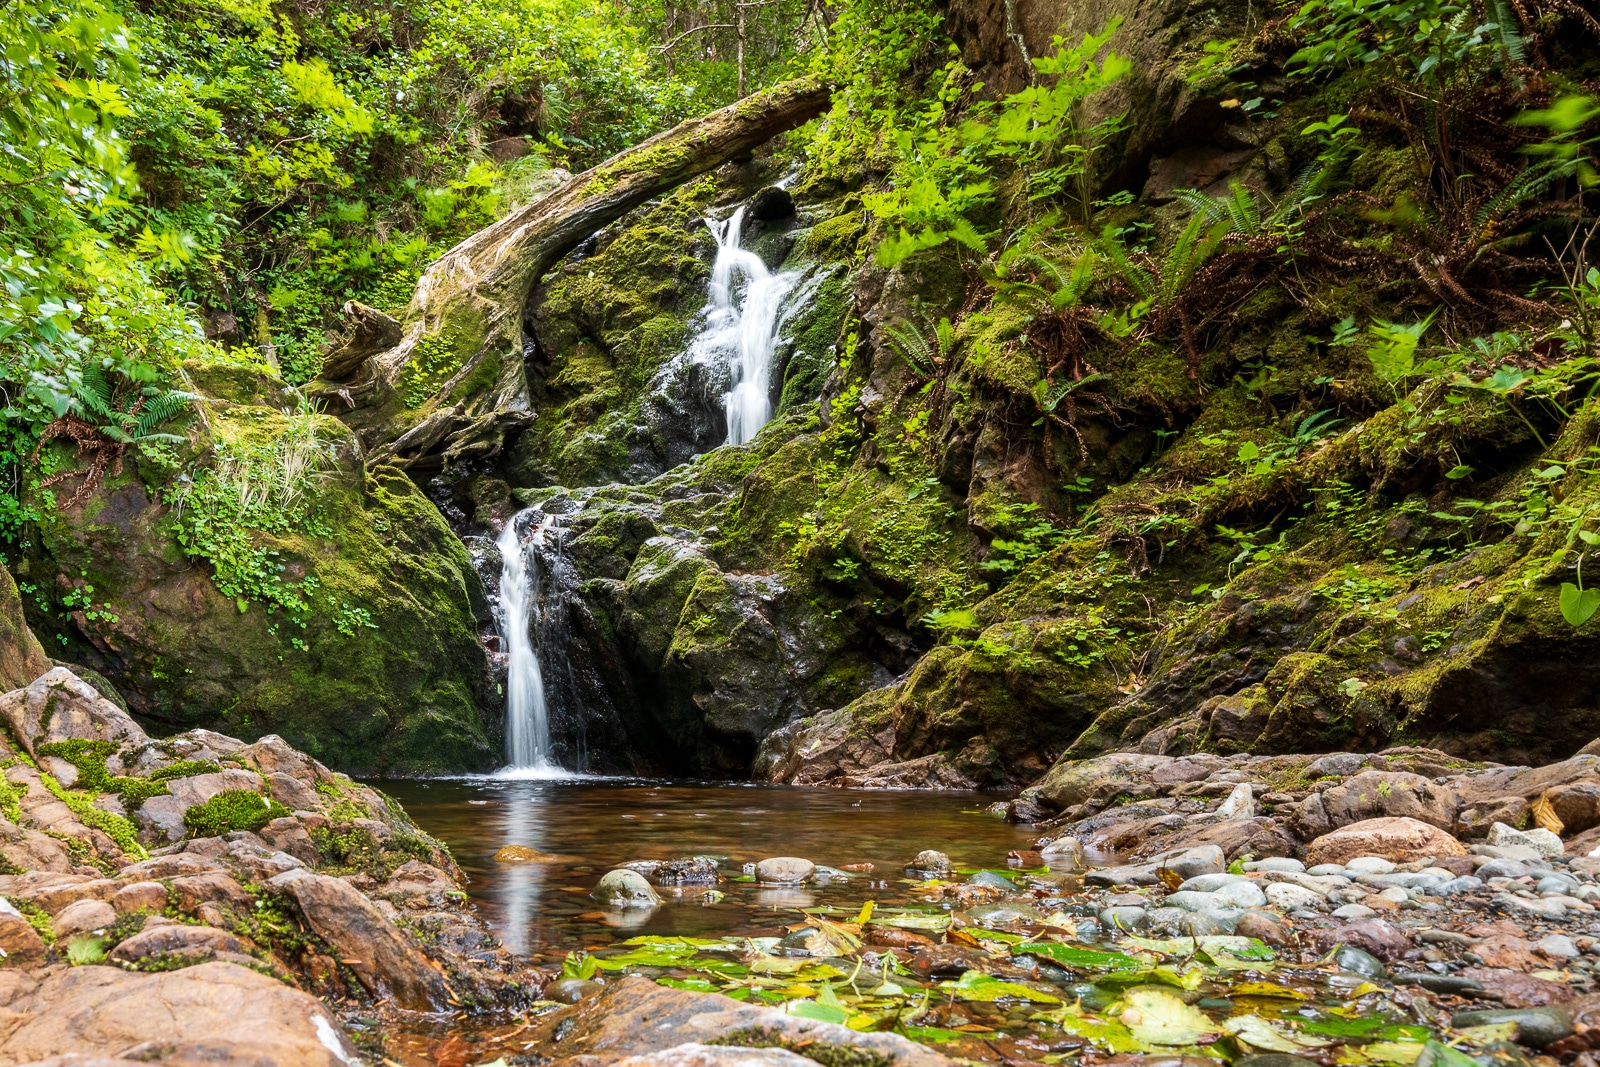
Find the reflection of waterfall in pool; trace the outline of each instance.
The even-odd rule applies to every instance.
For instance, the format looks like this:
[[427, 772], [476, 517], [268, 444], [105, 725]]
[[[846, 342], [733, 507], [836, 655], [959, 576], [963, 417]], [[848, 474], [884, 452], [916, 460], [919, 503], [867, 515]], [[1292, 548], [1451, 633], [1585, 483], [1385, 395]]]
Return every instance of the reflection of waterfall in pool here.
[[[493, 891], [502, 910], [497, 929], [505, 948], [519, 956], [529, 956], [540, 947], [535, 913], [543, 893], [544, 873], [539, 863], [504, 863], [497, 872]], [[499, 839], [506, 845], [520, 845], [542, 851], [549, 797], [538, 787], [517, 787], [505, 805], [506, 817], [501, 821]]]
[[501, 555], [499, 623], [505, 646], [508, 671], [506, 685], [506, 741], [508, 766], [500, 773], [517, 777], [540, 777], [561, 776], [561, 770], [551, 757], [551, 743], [543, 680], [538, 654], [531, 637], [538, 609], [537, 570], [526, 543], [543, 535], [541, 527], [534, 527], [525, 537], [518, 531], [527, 530], [529, 512], [523, 512], [507, 522], [496, 543]]
[[771, 273], [758, 255], [740, 246], [746, 208], [741, 206], [726, 221], [705, 220], [717, 241], [704, 326], [694, 341], [692, 355], [696, 363], [722, 364], [730, 372], [731, 388], [724, 396], [728, 428], [727, 444], [748, 443], [773, 415], [770, 397], [773, 356], [784, 303], [800, 276], [798, 271]]

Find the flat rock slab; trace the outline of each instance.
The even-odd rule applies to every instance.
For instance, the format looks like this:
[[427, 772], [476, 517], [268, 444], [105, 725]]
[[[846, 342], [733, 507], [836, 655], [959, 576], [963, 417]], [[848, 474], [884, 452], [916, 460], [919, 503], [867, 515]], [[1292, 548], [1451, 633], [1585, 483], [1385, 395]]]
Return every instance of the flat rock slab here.
[[95, 965], [68, 968], [45, 979], [31, 996], [13, 1006], [21, 1021], [0, 1043], [0, 1067], [13, 1067], [75, 1052], [70, 1062], [83, 1063], [82, 1057], [117, 1058], [118, 1063], [158, 1057], [164, 1063], [254, 1067], [267, 1062], [282, 1067], [346, 1067], [358, 1054], [320, 1002], [272, 978], [233, 964], [214, 962], [174, 971], [148, 974]]
[[[895, 1034], [857, 1032], [840, 1025], [787, 1015], [769, 1008], [744, 1004], [721, 995], [666, 988], [644, 977], [631, 976], [607, 985], [601, 994], [543, 1017], [529, 1036], [539, 1052], [560, 1061], [580, 1057], [589, 1065], [639, 1059], [691, 1044], [758, 1045], [766, 1048], [801, 1047], [811, 1056], [831, 1045], [847, 1050], [860, 1050], [885, 1059], [893, 1067], [953, 1067], [953, 1060]], [[691, 1062], [687, 1051], [682, 1060], [649, 1060], [667, 1067], [730, 1067], [735, 1060], [724, 1058]], [[772, 1060], [762, 1060], [764, 1067], [783, 1067]]]

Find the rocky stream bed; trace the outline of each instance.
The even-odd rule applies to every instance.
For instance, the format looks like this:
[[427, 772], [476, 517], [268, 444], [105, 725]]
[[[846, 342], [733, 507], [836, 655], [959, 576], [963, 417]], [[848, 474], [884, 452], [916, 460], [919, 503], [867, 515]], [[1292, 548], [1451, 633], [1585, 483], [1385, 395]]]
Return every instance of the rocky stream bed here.
[[[0, 699], [7, 731], [0, 873], [0, 1063], [477, 1064], [481, 1063], [859, 1065], [982, 1063], [1310, 1063], [1589, 1065], [1600, 1003], [1592, 977], [1600, 962], [1600, 857], [1588, 857], [1600, 828], [1600, 760], [1589, 754], [1537, 769], [1463, 763], [1423, 749], [1295, 757], [1110, 755], [1065, 766], [989, 815], [1036, 826], [1035, 846], [987, 856], [969, 842], [951, 856], [934, 840], [897, 870], [856, 861], [847, 835], [818, 857], [689, 856], [619, 863], [592, 881], [594, 914], [612, 920], [616, 937], [540, 967], [507, 951], [476, 909], [451, 854], [387, 797], [268, 737], [249, 745], [203, 729], [156, 741], [86, 682], [59, 667]], [[663, 904], [692, 908], [751, 883], [769, 895], [771, 929], [717, 937], [627, 936], [634, 919]], [[553, 862], [557, 857], [513, 844], [496, 858], [509, 866]]]

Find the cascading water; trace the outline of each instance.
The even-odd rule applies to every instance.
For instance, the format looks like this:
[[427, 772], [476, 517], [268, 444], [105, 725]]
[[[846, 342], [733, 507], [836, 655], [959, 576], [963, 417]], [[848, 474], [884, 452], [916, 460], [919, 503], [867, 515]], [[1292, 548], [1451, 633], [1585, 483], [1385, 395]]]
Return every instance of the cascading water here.
[[[541, 665], [530, 634], [538, 611], [537, 577], [520, 530], [528, 526], [525, 512], [508, 520], [496, 543], [501, 559], [499, 622], [507, 659], [506, 710], [507, 771], [527, 775], [561, 770], [551, 757], [551, 742]], [[537, 526], [529, 535], [529, 541], [540, 534]]]
[[722, 363], [729, 372], [732, 387], [723, 395], [728, 427], [727, 444], [739, 445], [749, 442], [773, 415], [770, 397], [773, 358], [784, 302], [800, 276], [798, 272], [771, 273], [758, 255], [740, 246], [746, 208], [742, 205], [726, 221], [705, 220], [717, 243], [704, 326], [694, 342], [693, 357], [697, 363]]

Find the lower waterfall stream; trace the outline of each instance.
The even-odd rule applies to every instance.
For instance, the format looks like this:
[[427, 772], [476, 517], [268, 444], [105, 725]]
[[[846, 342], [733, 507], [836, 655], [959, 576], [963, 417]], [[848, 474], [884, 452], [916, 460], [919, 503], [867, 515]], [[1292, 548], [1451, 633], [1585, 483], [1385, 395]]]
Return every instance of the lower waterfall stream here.
[[505, 724], [507, 765], [503, 773], [521, 776], [539, 776], [562, 772], [553, 759], [542, 668], [531, 634], [538, 609], [537, 566], [527, 549], [527, 541], [542, 536], [542, 528], [536, 527], [524, 534], [531, 512], [522, 512], [507, 521], [496, 542], [501, 558], [501, 572], [498, 622], [505, 647], [507, 671]]

